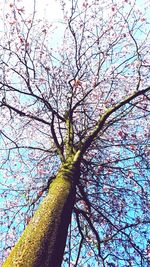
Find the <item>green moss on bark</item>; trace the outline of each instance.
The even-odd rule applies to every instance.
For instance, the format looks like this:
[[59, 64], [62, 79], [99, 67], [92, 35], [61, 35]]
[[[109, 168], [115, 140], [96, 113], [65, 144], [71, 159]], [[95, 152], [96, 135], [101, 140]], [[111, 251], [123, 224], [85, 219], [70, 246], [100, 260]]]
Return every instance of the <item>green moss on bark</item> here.
[[68, 227], [70, 221], [72, 210], [74, 204], [75, 192], [75, 186], [73, 182], [74, 178], [75, 172], [74, 166], [69, 163], [62, 165], [62, 166], [57, 176], [50, 186], [49, 191], [47, 195], [35, 213], [29, 224], [26, 228], [18, 242], [12, 250], [10, 254], [2, 266], [3, 267], [50, 267], [61, 266], [61, 263], [65, 246]]

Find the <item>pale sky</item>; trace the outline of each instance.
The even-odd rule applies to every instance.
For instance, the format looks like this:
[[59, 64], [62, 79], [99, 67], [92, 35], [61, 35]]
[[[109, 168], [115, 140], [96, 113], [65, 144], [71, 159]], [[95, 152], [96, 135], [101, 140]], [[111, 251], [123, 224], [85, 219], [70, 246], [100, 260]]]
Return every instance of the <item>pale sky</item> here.
[[[36, 0], [36, 3], [37, 17], [40, 18], [46, 17], [50, 22], [52, 21], [56, 21], [54, 22], [61, 20], [62, 14], [61, 8], [60, 5], [60, 0]], [[34, 0], [16, 0], [18, 6], [19, 3], [21, 8], [24, 5], [26, 14], [28, 13], [26, 12], [32, 13], [34, 2]], [[146, 9], [147, 12], [147, 8], [150, 7], [150, 0], [136, 0], [136, 2], [140, 8], [142, 10]], [[0, 10], [6, 9], [5, 10], [6, 13], [7, 9], [8, 7], [9, 9], [10, 4], [13, 4], [14, 0], [0, 0]], [[119, 4], [119, 0], [116, 0], [116, 4], [118, 2]], [[67, 3], [70, 1], [66, 0], [65, 3]], [[131, 0], [131, 3], [134, 2], [134, 0]], [[102, 0], [99, 0], [99, 4], [101, 1]], [[82, 0], [81, 1], [82, 3]]]
[[[61, 11], [59, 1], [53, 0], [37, 0], [36, 3], [36, 8], [38, 16], [42, 18], [43, 16], [48, 18], [48, 20], [53, 21], [55, 21], [61, 19], [62, 12]], [[32, 0], [22, 0], [22, 3], [23, 1], [25, 7], [29, 10], [33, 8], [33, 5], [34, 1]]]
[[[36, 0], [36, 15], [35, 20], [38, 19], [42, 19], [44, 18], [51, 23], [52, 21], [57, 27], [57, 29], [55, 29], [55, 40], [53, 40], [53, 45], [55, 46], [58, 41], [64, 30], [64, 25], [61, 23], [63, 15], [60, 4], [60, 0]], [[4, 32], [5, 31], [3, 27], [3, 22], [6, 18], [6, 14], [9, 13], [14, 2], [14, 0], [0, 0], [0, 26], [1, 24], [0, 30], [0, 34]], [[23, 8], [24, 6], [25, 14], [25, 18], [29, 17], [27, 16], [33, 14], [34, 6], [34, 0], [15, 0], [16, 3], [18, 8]]]
[[[60, 19], [62, 14], [60, 6], [59, 1], [55, 0], [36, 0], [36, 4], [37, 16], [39, 18], [47, 17], [49, 21], [55, 21]], [[34, 0], [22, 0], [18, 1], [18, 0], [16, 2], [18, 7], [25, 7], [25, 13], [32, 13], [33, 10]], [[10, 5], [13, 4], [14, 0], [0, 0], [0, 10], [3, 11], [5, 10], [5, 14], [6, 13], [8, 8], [10, 8]]]

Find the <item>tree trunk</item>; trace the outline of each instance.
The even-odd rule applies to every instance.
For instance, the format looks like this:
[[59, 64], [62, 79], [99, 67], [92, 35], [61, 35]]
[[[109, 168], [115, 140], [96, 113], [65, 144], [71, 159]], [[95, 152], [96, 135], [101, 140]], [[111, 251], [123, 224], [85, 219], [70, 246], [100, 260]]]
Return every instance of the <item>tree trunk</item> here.
[[56, 177], [50, 186], [47, 196], [46, 196], [31, 220], [17, 243], [10, 253], [8, 257], [4, 263], [3, 263], [2, 267], [57, 267], [61, 266], [62, 261], [65, 247], [68, 229], [70, 222], [75, 199], [75, 190], [76, 182], [79, 176], [79, 171], [78, 167], [73, 164], [65, 163], [61, 167]]

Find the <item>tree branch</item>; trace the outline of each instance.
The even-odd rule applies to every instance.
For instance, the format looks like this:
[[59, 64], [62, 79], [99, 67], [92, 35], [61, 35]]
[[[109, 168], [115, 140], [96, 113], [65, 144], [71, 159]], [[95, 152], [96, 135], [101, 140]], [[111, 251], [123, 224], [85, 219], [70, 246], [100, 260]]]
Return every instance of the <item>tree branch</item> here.
[[30, 118], [31, 119], [41, 122], [50, 126], [51, 126], [51, 123], [46, 121], [43, 119], [36, 116], [32, 115], [28, 113], [26, 113], [10, 105], [5, 102], [5, 100], [3, 100], [1, 106], [4, 106], [14, 111], [21, 116]]
[[126, 99], [115, 105], [106, 111], [100, 118], [97, 123], [97, 124], [92, 132], [86, 139], [80, 151], [81, 151], [81, 156], [87, 150], [93, 141], [100, 131], [104, 125], [106, 121], [110, 116], [112, 114], [131, 101], [137, 97], [146, 93], [150, 90], [150, 87], [147, 87], [147, 88], [140, 91], [135, 92], [135, 93], [128, 97]]

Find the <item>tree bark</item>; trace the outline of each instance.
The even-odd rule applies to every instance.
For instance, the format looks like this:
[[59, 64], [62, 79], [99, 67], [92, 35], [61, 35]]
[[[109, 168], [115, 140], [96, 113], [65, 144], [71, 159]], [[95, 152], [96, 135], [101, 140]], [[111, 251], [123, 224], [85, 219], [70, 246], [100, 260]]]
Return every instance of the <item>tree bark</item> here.
[[65, 247], [68, 229], [75, 200], [75, 192], [76, 182], [79, 177], [79, 169], [76, 164], [70, 163], [64, 163], [61, 167], [56, 177], [50, 186], [47, 196], [46, 196], [21, 236], [14, 248], [13, 248], [5, 262], [3, 263], [2, 267], [57, 267], [61, 266], [62, 261]]

